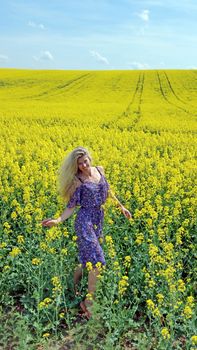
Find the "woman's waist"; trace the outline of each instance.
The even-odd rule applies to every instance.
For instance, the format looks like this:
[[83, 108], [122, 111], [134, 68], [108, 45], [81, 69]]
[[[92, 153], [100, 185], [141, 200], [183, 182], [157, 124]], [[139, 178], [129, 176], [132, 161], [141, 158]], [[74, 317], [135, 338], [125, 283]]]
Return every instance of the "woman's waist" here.
[[82, 205], [80, 206], [80, 210], [85, 210], [89, 211], [94, 210], [92, 211], [97, 210], [103, 210], [103, 204], [98, 205], [94, 204], [96, 205]]

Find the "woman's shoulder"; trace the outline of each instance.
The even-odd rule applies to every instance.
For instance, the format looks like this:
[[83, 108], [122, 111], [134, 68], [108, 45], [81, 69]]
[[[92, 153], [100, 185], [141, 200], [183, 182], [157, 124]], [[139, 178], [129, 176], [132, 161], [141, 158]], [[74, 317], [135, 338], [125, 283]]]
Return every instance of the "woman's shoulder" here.
[[96, 167], [102, 174], [103, 176], [104, 174], [104, 170], [103, 166], [96, 166]]
[[79, 179], [75, 176], [73, 179], [72, 184], [70, 187], [68, 194], [69, 199], [71, 199], [74, 194], [77, 193], [79, 193], [77, 192], [81, 190], [80, 189], [81, 183]]
[[76, 189], [81, 186], [82, 182], [77, 176], [75, 176], [73, 182], [73, 187], [75, 187], [75, 189]]
[[80, 187], [82, 183], [77, 177], [78, 176], [75, 176], [72, 183], [70, 190], [70, 195], [72, 196], [75, 191], [79, 188], [80, 188]]

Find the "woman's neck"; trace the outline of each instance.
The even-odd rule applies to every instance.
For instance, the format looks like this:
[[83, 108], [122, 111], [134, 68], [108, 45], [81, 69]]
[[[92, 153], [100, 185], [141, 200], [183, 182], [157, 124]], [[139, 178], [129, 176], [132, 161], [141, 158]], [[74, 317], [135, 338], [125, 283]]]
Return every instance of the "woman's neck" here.
[[92, 176], [92, 168], [89, 168], [89, 169], [81, 171], [80, 174], [84, 177], [88, 178]]

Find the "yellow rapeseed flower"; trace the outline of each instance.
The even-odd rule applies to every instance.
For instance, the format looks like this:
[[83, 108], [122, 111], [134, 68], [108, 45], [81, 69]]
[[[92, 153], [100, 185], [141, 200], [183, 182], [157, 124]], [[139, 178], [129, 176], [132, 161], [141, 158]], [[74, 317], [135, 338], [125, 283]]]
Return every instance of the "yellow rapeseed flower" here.
[[50, 333], [46, 333], [48, 332], [45, 333], [41, 336], [44, 338], [48, 338], [50, 335]]
[[135, 239], [136, 244], [141, 245], [144, 241], [144, 237], [143, 233], [139, 233], [137, 236], [136, 241]]
[[160, 318], [161, 316], [160, 309], [159, 311], [158, 307], [155, 307], [153, 311], [152, 312], [153, 316], [158, 317]]
[[120, 265], [118, 261], [114, 261], [113, 263], [113, 267], [114, 271], [119, 271], [120, 269]]
[[8, 254], [12, 257], [15, 257], [21, 253], [21, 249], [17, 247], [13, 247], [10, 253]]
[[191, 318], [193, 313], [191, 307], [187, 305], [186, 305], [183, 311], [183, 314], [181, 315], [185, 316], [186, 320], [187, 319]]
[[162, 327], [161, 334], [164, 339], [170, 339], [170, 334], [168, 328], [164, 327], [163, 329]]
[[191, 306], [189, 307], [193, 307], [194, 305], [194, 297], [192, 296], [188, 296], [187, 299], [187, 304]]
[[101, 272], [103, 267], [101, 262], [97, 262], [95, 265], [99, 272]]
[[63, 255], [67, 255], [68, 251], [67, 248], [62, 248], [61, 251], [62, 256]]
[[16, 221], [17, 215], [16, 211], [15, 211], [11, 213], [11, 217], [14, 221], [15, 219]]
[[151, 288], [155, 286], [156, 284], [156, 282], [152, 279], [151, 278], [148, 282], [148, 286]]
[[39, 265], [41, 263], [41, 259], [39, 258], [33, 258], [32, 260], [32, 264], [35, 265]]
[[56, 249], [53, 247], [49, 248], [47, 248], [47, 251], [51, 254], [56, 254]]
[[22, 235], [18, 235], [17, 237], [17, 241], [19, 244], [23, 244], [25, 240], [24, 241], [24, 236]]
[[155, 306], [154, 302], [150, 299], [149, 299], [147, 300], [146, 301], [147, 305], [149, 309], [153, 311], [155, 307]]
[[100, 239], [98, 239], [100, 244], [102, 244], [104, 241], [105, 240], [101, 237], [98, 238]]
[[86, 267], [88, 271], [91, 271], [93, 268], [93, 266], [91, 262], [86, 262]]
[[54, 287], [52, 288], [54, 289], [52, 289], [54, 293], [57, 292], [61, 292], [62, 288], [60, 280], [61, 279], [57, 276], [55, 276], [51, 278], [51, 281]]
[[48, 246], [47, 246], [46, 242], [42, 241], [41, 243], [40, 241], [40, 248], [45, 251], [46, 251]]
[[63, 233], [64, 237], [68, 237], [69, 235], [68, 231], [66, 230], [68, 229], [64, 229]]
[[153, 244], [150, 244], [149, 249], [149, 253], [151, 260], [155, 258], [154, 257], [158, 254], [159, 250], [158, 247]]
[[178, 286], [178, 291], [184, 292], [186, 289], [184, 281], [181, 279], [179, 279], [178, 281], [178, 285], [177, 288]]
[[118, 292], [121, 297], [125, 292], [126, 292], [127, 288], [129, 285], [128, 280], [128, 276], [122, 276], [122, 277], [118, 284], [118, 290], [119, 288]]
[[86, 296], [87, 300], [91, 300], [89, 301], [93, 300], [93, 295], [91, 293], [87, 293]]
[[105, 239], [107, 244], [113, 244], [113, 240], [111, 236], [110, 235], [106, 235]]
[[197, 345], [197, 335], [193, 335], [191, 338], [192, 345]]
[[0, 244], [0, 247], [1, 249], [6, 247], [7, 245], [7, 243], [3, 242]]
[[48, 307], [52, 301], [52, 299], [48, 297], [46, 298], [38, 304], [38, 307], [39, 309], [48, 308]]
[[164, 299], [164, 295], [160, 293], [159, 292], [156, 296], [159, 304], [160, 303], [161, 304], [162, 303]]
[[124, 263], [123, 263], [125, 267], [129, 267], [131, 263], [131, 256], [125, 256], [124, 261]]

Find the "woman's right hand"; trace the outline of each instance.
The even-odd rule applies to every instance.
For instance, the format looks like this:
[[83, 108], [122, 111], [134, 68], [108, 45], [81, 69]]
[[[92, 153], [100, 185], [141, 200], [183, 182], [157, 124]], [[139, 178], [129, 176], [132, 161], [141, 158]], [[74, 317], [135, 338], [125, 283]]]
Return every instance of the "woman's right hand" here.
[[45, 219], [41, 222], [42, 224], [42, 226], [46, 227], [50, 227], [54, 226], [58, 224], [56, 219], [47, 218], [49, 219]]

